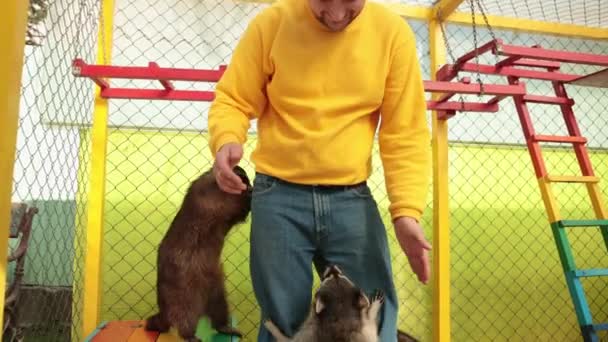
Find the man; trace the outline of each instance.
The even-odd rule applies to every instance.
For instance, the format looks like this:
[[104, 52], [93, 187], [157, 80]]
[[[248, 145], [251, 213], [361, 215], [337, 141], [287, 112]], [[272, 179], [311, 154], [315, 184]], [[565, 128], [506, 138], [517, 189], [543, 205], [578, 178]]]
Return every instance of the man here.
[[[385, 227], [366, 181], [372, 170], [371, 153], [374, 137], [377, 132], [387, 191], [390, 202], [389, 209], [397, 238], [419, 280], [425, 284], [429, 277], [428, 251], [431, 247], [425, 238], [419, 222], [424, 206], [430, 178], [430, 136], [425, 117], [425, 98], [413, 32], [404, 20], [381, 5], [361, 0], [281, 0], [258, 14], [250, 23], [235, 49], [229, 66], [216, 88], [216, 97], [209, 111], [210, 147], [215, 157], [214, 171], [220, 187], [226, 192], [237, 193], [246, 188], [230, 169], [242, 159], [246, 133], [252, 119], [258, 119], [257, 145], [251, 156], [256, 172], [253, 186], [250, 267], [254, 291], [264, 318], [271, 318], [286, 335], [292, 335], [305, 318], [311, 304], [312, 262], [320, 273], [328, 263], [336, 264], [369, 294], [378, 287], [386, 292], [386, 300], [381, 317], [381, 341], [395, 341], [398, 306]], [[271, 341], [269, 333], [261, 326], [257, 341]]]

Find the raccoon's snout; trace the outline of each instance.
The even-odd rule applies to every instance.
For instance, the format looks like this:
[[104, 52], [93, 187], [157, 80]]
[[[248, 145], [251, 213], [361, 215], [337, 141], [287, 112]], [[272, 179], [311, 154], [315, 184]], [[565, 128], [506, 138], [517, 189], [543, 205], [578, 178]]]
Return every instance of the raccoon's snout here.
[[329, 265], [324, 273], [324, 278], [327, 278], [331, 276], [337, 277], [341, 275], [342, 275], [342, 271], [335, 265]]

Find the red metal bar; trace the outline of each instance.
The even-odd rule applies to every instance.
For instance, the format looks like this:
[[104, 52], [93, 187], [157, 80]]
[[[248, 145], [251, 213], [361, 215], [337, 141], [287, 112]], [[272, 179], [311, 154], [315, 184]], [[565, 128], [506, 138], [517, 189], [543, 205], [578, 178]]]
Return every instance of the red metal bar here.
[[[579, 163], [581, 170], [583, 176], [594, 176], [594, 172], [585, 145], [581, 144], [575, 144], [574, 147], [575, 154]], [[561, 105], [560, 107], [570, 136], [582, 136], [571, 105]], [[567, 97], [566, 89], [563, 83], [557, 82], [552, 82], [555, 92], [558, 97]]]
[[78, 76], [87, 77], [121, 78], [126, 79], [170, 80], [177, 81], [189, 81], [196, 82], [200, 81], [209, 82], [217, 82], [223, 74], [225, 67], [221, 67], [217, 70], [203, 69], [164, 68], [149, 67], [104, 66], [106, 65], [89, 65], [80, 59], [74, 60], [74, 66], [80, 70], [74, 73]]
[[603, 55], [587, 53], [563, 51], [540, 48], [518, 46], [503, 44], [498, 47], [498, 54], [506, 56], [518, 56], [526, 58], [530, 58], [544, 60], [569, 63], [593, 65], [604, 66], [608, 66], [608, 55]]
[[538, 67], [550, 69], [559, 69], [561, 65], [559, 62], [537, 60], [522, 58], [513, 63], [513, 65], [519, 66], [534, 67]]
[[[537, 179], [547, 175], [546, 169], [539, 144], [530, 138], [535, 135], [534, 129], [526, 103], [523, 100], [524, 96], [514, 96], [513, 98], [527, 144], [528, 148], [533, 164]], [[508, 79], [509, 84], [514, 85], [520, 83], [517, 78], [510, 76]]]
[[574, 100], [568, 98], [556, 97], [547, 96], [533, 95], [525, 95], [524, 97], [524, 101], [527, 102], [543, 104], [567, 105], [571, 106], [572, 105], [574, 104]]
[[519, 78], [535, 79], [552, 81], [569, 82], [579, 77], [578, 75], [567, 74], [556, 72], [538, 71], [536, 70], [520, 69], [513, 67], [508, 67], [498, 68], [488, 65], [479, 65], [472, 63], [468, 63], [462, 66], [462, 71], [473, 72], [477, 72], [479, 66], [480, 74], [487, 74], [503, 76], [513, 76]]
[[575, 136], [560, 136], [540, 135], [533, 135], [530, 137], [532, 141], [541, 142], [546, 142], [569, 143], [581, 143], [583, 144], [587, 142], [587, 139], [583, 137]]
[[457, 59], [455, 63], [454, 63], [456, 70], [459, 70], [461, 65], [467, 62], [472, 59], [477, 55], [481, 55], [488, 51], [495, 50], [496, 46], [502, 44], [502, 42], [500, 39], [496, 39], [489, 42], [473, 50]]
[[439, 120], [447, 120], [452, 117], [455, 116], [456, 112], [452, 110], [448, 111], [438, 111], [437, 116]]
[[478, 112], [491, 112], [493, 113], [498, 111], [498, 104], [492, 104], [472, 102], [458, 102], [454, 101], [444, 102], [432, 101], [427, 101], [427, 110], [448, 111], [455, 111]]
[[[159, 81], [163, 87], [167, 90], [173, 90], [175, 89], [172, 83], [168, 80], [159, 79]], [[156, 69], [160, 69], [160, 68], [157, 63], [153, 62], [149, 62], [149, 66], [152, 71], [156, 71]]]
[[498, 62], [496, 65], [497, 68], [501, 68], [509, 65], [513, 65], [516, 62], [522, 58], [523, 57], [517, 56], [513, 56], [506, 58]]
[[[457, 94], [455, 93], [447, 93], [443, 95], [436, 101], [439, 102], [443, 102], [447, 101], [455, 95]], [[471, 82], [470, 78], [468, 77], [464, 77], [460, 82], [463, 84], [470, 84]]]
[[100, 92], [101, 97], [106, 98], [129, 99], [169, 100], [182, 101], [212, 101], [215, 97], [214, 92], [208, 91], [171, 90], [171, 91], [162, 89], [158, 90], [154, 89], [140, 89], [118, 88], [106, 88]]
[[[481, 84], [466, 84], [454, 82], [438, 81], [424, 81], [424, 87], [427, 92], [442, 93], [447, 93], [451, 92], [465, 94], [482, 94]], [[488, 95], [505, 95], [509, 96], [518, 95], [526, 95], [525, 84], [511, 85], [505, 85], [483, 84], [483, 94]]]

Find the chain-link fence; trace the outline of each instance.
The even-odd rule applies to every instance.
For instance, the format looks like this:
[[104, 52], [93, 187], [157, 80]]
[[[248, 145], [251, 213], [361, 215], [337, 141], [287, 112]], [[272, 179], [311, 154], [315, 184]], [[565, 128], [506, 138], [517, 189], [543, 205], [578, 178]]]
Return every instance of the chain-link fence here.
[[[152, 61], [163, 67], [214, 69], [229, 62], [231, 53], [250, 19], [270, 4], [226, 0], [116, 1], [113, 18], [98, 20], [99, 0], [33, 2], [34, 6], [48, 4], [48, 16], [31, 31], [35, 45], [28, 45], [25, 59], [14, 199], [38, 206], [26, 267], [27, 293], [23, 308], [33, 307], [31, 316], [22, 315], [27, 336], [46, 341], [80, 340], [86, 205], [93, 103], [93, 81], [72, 77], [70, 67], [73, 57], [80, 57], [90, 64], [94, 62], [98, 25], [113, 22], [112, 55], [104, 57], [114, 65], [145, 66]], [[498, 113], [462, 113], [449, 120], [450, 223], [452, 238], [452, 336], [454, 341], [500, 341], [511, 340], [578, 341], [580, 333], [521, 128], [512, 100], [503, 100]], [[156, 250], [180, 204], [189, 182], [212, 165], [206, 130], [208, 103], [135, 100], [110, 100], [103, 261], [102, 320], [142, 319], [155, 312]], [[254, 341], [260, 318], [249, 275], [249, 221], [232, 231], [223, 250], [229, 300], [236, 320], [247, 341]], [[388, 230], [400, 305], [399, 327], [428, 342], [432, 334], [432, 292], [430, 286], [419, 286], [390, 229]], [[589, 139], [592, 163], [599, 177], [608, 180], [608, 137], [605, 113], [608, 103], [601, 89], [568, 86], [583, 135]], [[537, 7], [538, 0], [500, 2], [483, 0], [484, 8], [490, 15], [509, 13], [516, 17], [553, 21], [572, 6], [572, 22], [605, 28], [605, 17], [594, 18], [607, 8], [594, 1], [556, 1], [558, 10]], [[494, 35], [512, 44], [608, 54], [608, 42], [554, 37], [494, 29]], [[580, 267], [606, 267], [608, 260], [598, 232], [572, 231], [574, 252]], [[445, 28], [451, 55], [456, 58], [493, 38], [487, 29], [448, 24]], [[570, 185], [555, 188], [564, 218], [591, 218], [591, 206], [584, 188]], [[536, 104], [529, 107], [537, 130], [545, 134], [565, 134], [563, 120], [556, 108]], [[571, 149], [552, 145], [543, 150], [551, 174], [580, 174]], [[585, 283], [596, 320], [608, 321], [607, 283], [598, 278]], [[424, 79], [431, 79], [428, 26], [424, 21], [408, 20], [415, 34]], [[391, 228], [377, 143], [373, 153], [374, 171], [369, 181], [386, 223]], [[243, 164], [250, 176], [254, 172], [248, 157], [256, 143], [256, 124], [252, 122]], [[422, 221], [427, 237], [432, 240], [432, 195], [429, 187], [428, 206]], [[128, 87], [157, 87], [154, 81], [112, 80], [112, 85]], [[550, 96], [548, 83], [525, 80], [528, 91]], [[176, 82], [179, 89], [213, 90], [213, 84]], [[409, 0], [401, 3], [430, 7], [434, 0]], [[482, 82], [506, 84], [506, 79], [480, 75]], [[471, 11], [467, 0], [457, 10]], [[481, 62], [494, 63], [491, 56], [481, 56]], [[601, 183], [604, 195], [608, 198], [606, 182]], [[581, 67], [563, 71], [582, 73]]]
[[[508, 340], [571, 341], [582, 339], [545, 208], [514, 102], [510, 99], [501, 102], [499, 113], [461, 113], [449, 121], [449, 139], [450, 207], [452, 283], [452, 336], [455, 341], [504, 341]], [[508, 44], [527, 46], [539, 45], [548, 49], [606, 54], [608, 50], [607, 42], [483, 28], [450, 24], [446, 26], [447, 41], [452, 54], [448, 54], [448, 62], [474, 49], [476, 39], [479, 46], [496, 37]], [[567, 85], [568, 94], [575, 102], [574, 111], [583, 136], [587, 138], [591, 162], [597, 175], [603, 180], [600, 184], [604, 198], [608, 198], [608, 152], [608, 118], [604, 115], [608, 106], [603, 89]], [[607, 27], [606, 16], [597, 16], [608, 9], [595, 1], [563, 1], [545, 2], [535, 1], [492, 1], [483, 1], [485, 12], [494, 15], [501, 14], [519, 18]], [[586, 230], [568, 230], [568, 235], [578, 268], [605, 268], [608, 264], [608, 253], [598, 229]], [[563, 219], [595, 219], [591, 203], [584, 184], [558, 184], [552, 186]], [[571, 144], [549, 144], [542, 144], [542, 155], [550, 175], [582, 175]], [[536, 134], [568, 136], [564, 119], [558, 105], [528, 104]], [[583, 282], [595, 323], [608, 321], [608, 280], [604, 278], [586, 278]], [[556, 96], [550, 82], [522, 79], [529, 94]], [[563, 65], [562, 72], [584, 75], [596, 69], [582, 66]], [[506, 77], [482, 76], [478, 78], [485, 84], [508, 84]], [[480, 63], [493, 64], [497, 61], [492, 54], [480, 56]], [[470, 14], [472, 2], [465, 1], [457, 10]], [[476, 23], [485, 23], [476, 6]], [[473, 72], [469, 74], [474, 83], [479, 76]], [[608, 339], [605, 333], [600, 338]]]
[[[71, 60], [77, 56], [91, 60], [96, 50], [97, 20], [91, 19], [96, 17], [99, 4], [97, 0], [84, 0], [77, 2], [66, 0], [31, 0], [30, 7], [22, 79], [18, 136], [13, 182], [12, 203], [24, 203], [39, 210], [34, 216], [24, 266], [24, 275], [21, 280], [16, 276], [14, 263], [8, 263], [7, 281], [19, 288], [19, 295], [13, 307], [14, 314], [2, 341], [56, 341], [83, 340], [79, 330], [82, 311], [83, 264], [86, 217], [86, 189], [89, 171], [88, 166], [90, 140], [86, 132], [91, 120], [94, 90], [91, 82], [72, 77]], [[19, 239], [9, 240], [10, 249], [14, 250]]]

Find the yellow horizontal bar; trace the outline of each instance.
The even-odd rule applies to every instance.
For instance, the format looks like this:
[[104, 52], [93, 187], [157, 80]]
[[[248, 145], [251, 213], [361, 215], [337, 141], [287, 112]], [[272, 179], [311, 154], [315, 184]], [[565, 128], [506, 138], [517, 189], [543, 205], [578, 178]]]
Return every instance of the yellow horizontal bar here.
[[[549, 34], [553, 35], [594, 39], [608, 39], [608, 29], [595, 28], [577, 25], [542, 21], [527, 19], [487, 15], [488, 22], [493, 29], [508, 29], [520, 32], [525, 32]], [[471, 13], [455, 12], [445, 20], [451, 23], [467, 24], [471, 26], [472, 22]], [[480, 17], [476, 19], [476, 26], [487, 26], [483, 19]]]
[[592, 176], [546, 176], [545, 178], [547, 182], [552, 182], [573, 183], [598, 183], [600, 179], [598, 177]]
[[432, 12], [433, 12], [432, 16], [437, 20], [443, 20], [451, 15], [459, 6], [464, 0], [440, 0], [433, 8]]

